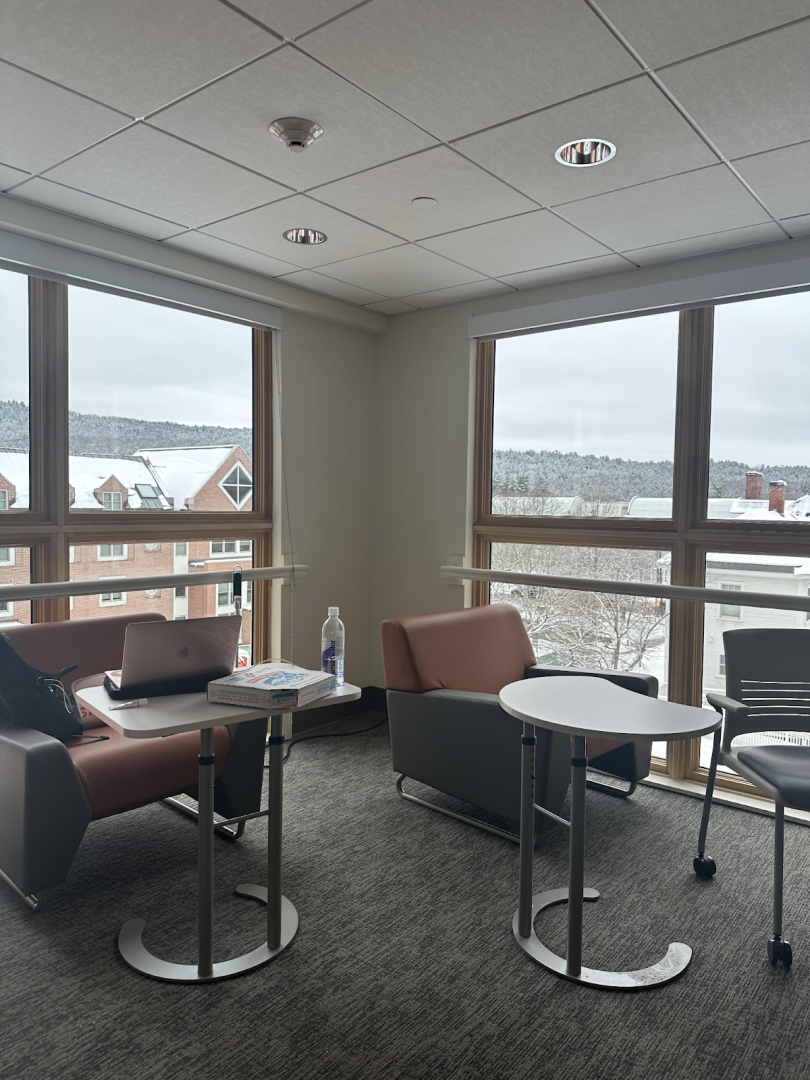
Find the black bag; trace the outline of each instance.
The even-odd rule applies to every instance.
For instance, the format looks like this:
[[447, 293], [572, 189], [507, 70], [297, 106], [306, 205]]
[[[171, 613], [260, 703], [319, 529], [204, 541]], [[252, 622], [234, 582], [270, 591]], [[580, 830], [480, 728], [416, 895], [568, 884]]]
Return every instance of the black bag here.
[[8, 721], [17, 726], [35, 729], [64, 742], [82, 736], [84, 730], [78, 708], [61, 684], [61, 678], [75, 669], [77, 665], [68, 666], [55, 674], [48, 674], [29, 665], [13, 648], [7, 635], [0, 633], [0, 708]]

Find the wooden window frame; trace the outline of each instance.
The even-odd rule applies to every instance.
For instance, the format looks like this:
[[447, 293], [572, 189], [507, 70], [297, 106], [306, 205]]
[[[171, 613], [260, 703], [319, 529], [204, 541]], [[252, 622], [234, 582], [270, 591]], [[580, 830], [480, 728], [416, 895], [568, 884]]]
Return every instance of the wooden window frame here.
[[[272, 566], [272, 412], [272, 331], [252, 329], [253, 417], [253, 507], [251, 511], [197, 512], [180, 513], [170, 510], [80, 511], [69, 508], [68, 369], [68, 285], [29, 275], [29, 337], [30, 499], [28, 511], [5, 511], [0, 519], [0, 545], [31, 548], [31, 582], [69, 581], [69, 550], [70, 546], [124, 543], [208, 541], [234, 536], [252, 541], [255, 566]], [[261, 656], [270, 654], [270, 581], [256, 582], [252, 598], [254, 651]], [[60, 621], [70, 619], [70, 598], [33, 601], [33, 622]]]
[[[491, 513], [496, 340], [480, 341], [477, 346], [475, 379], [476, 383], [472, 566], [489, 569], [492, 543], [497, 542], [669, 550], [672, 554], [671, 583], [675, 585], [704, 586], [705, 563], [708, 552], [810, 555], [810, 529], [798, 522], [736, 521], [708, 520], [708, 507], [714, 306], [685, 309], [679, 312], [673, 486], [673, 514], [671, 519], [585, 518], [545, 518], [499, 515]], [[674, 701], [697, 706], [702, 702], [703, 604], [672, 600], [670, 608], [669, 649], [669, 698]], [[699, 765], [700, 739], [669, 743], [666, 765], [653, 762], [653, 770], [678, 778], [705, 783], [707, 771]], [[717, 787], [757, 794], [752, 784], [734, 775], [718, 774]], [[489, 603], [489, 583], [472, 582], [472, 605]]]

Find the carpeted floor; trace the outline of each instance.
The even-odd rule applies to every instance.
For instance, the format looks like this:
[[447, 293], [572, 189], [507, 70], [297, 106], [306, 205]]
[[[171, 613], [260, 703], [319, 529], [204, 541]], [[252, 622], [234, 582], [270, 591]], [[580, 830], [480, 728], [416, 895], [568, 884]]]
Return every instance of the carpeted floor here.
[[[66, 885], [49, 893], [43, 910], [34, 914], [0, 884], [0, 1075], [6, 1080], [308, 1080], [312, 1079], [621, 1080], [693, 1077], [738, 1080], [797, 1080], [810, 1074], [810, 830], [789, 824], [786, 831], [786, 934], [794, 944], [795, 966], [788, 972], [768, 966], [764, 949], [771, 919], [772, 821], [761, 816], [715, 806], [708, 845], [720, 868], [712, 883], [697, 880], [690, 869], [701, 806], [696, 800], [644, 787], [626, 802], [589, 791], [586, 885], [600, 888], [603, 898], [585, 908], [585, 964], [634, 968], [662, 958], [669, 940], [683, 940], [696, 950], [691, 966], [677, 982], [643, 993], [610, 993], [569, 984], [538, 967], [518, 949], [510, 931], [517, 890], [517, 847], [402, 801], [395, 794], [385, 725], [365, 735], [298, 744], [285, 768], [284, 890], [299, 910], [300, 930], [291, 947], [268, 967], [219, 984], [184, 986], [152, 982], [127, 968], [116, 953], [116, 933], [129, 916], [147, 919], [146, 944], [166, 959], [194, 962], [196, 835], [194, 824], [161, 804], [90, 826]], [[231, 893], [237, 882], [265, 882], [265, 830], [253, 822], [239, 844], [216, 841], [216, 960], [250, 950], [263, 939], [263, 908]], [[535, 850], [535, 890], [566, 884], [567, 834], [555, 826]], [[541, 915], [542, 937], [554, 949], [564, 947], [565, 911], [561, 907]]]

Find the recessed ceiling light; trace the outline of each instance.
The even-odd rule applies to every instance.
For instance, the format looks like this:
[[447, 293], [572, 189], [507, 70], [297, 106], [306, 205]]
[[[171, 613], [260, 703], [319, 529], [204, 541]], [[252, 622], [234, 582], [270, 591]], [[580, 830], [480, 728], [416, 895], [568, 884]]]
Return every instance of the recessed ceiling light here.
[[616, 146], [605, 140], [592, 138], [575, 140], [560, 147], [555, 154], [556, 160], [563, 165], [575, 167], [588, 167], [604, 163], [611, 159], [616, 153]]
[[419, 208], [425, 208], [435, 206], [437, 202], [436, 198], [428, 197], [417, 197], [412, 200], [412, 205]]
[[327, 240], [327, 235], [317, 230], [306, 228], [295, 228], [287, 230], [283, 234], [284, 238], [292, 243], [309, 245], [320, 244]]
[[279, 139], [290, 150], [294, 152], [302, 152], [323, 134], [323, 129], [313, 121], [298, 117], [285, 117], [275, 120], [269, 127], [269, 131]]

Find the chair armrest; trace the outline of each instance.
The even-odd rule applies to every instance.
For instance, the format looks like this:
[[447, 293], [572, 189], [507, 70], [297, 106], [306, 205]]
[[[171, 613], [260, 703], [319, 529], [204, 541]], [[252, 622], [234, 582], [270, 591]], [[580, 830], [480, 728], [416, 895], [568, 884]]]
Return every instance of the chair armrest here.
[[743, 720], [749, 711], [749, 706], [723, 695], [711, 692], [706, 694], [707, 702], [717, 711], [721, 714], [725, 712], [734, 717]]
[[647, 674], [605, 669], [585, 669], [537, 664], [526, 668], [525, 677], [530, 678], [550, 676], [582, 676], [602, 678], [631, 691], [650, 697], [657, 697], [659, 685], [656, 677]]
[[60, 884], [66, 877], [71, 863], [91, 816], [91, 809], [82, 785], [65, 745], [52, 737], [32, 729], [2, 726], [0, 730], [0, 868], [24, 894], [28, 894]]

